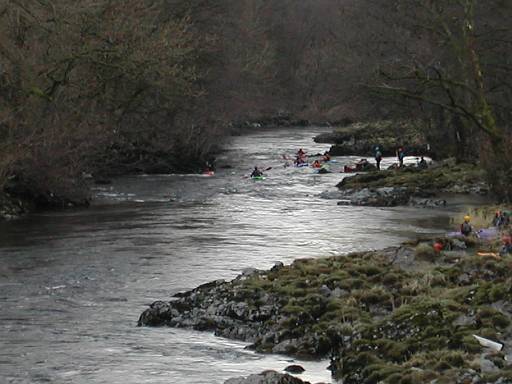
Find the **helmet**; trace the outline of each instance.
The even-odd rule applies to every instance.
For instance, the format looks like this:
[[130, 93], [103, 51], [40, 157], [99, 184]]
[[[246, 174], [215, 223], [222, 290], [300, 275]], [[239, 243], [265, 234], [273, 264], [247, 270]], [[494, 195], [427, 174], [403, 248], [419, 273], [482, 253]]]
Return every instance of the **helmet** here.
[[465, 221], [469, 222], [471, 219], [472, 218], [468, 215], [465, 215], [464, 217], [464, 221]]

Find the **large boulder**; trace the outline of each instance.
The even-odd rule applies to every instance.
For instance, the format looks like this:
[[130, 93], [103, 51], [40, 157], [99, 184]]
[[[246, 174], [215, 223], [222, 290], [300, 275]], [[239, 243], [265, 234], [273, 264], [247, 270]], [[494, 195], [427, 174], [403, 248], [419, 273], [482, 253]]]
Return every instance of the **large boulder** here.
[[358, 190], [347, 190], [343, 191], [343, 196], [337, 205], [373, 206], [378, 207], [389, 207], [407, 204], [412, 195], [412, 191], [406, 188], [400, 187], [384, 187], [375, 189], [365, 188]]
[[224, 384], [310, 384], [309, 382], [305, 382], [297, 378], [287, 374], [283, 374], [273, 371], [266, 371], [259, 374], [254, 374], [249, 376], [245, 378], [244, 377], [228, 379]]

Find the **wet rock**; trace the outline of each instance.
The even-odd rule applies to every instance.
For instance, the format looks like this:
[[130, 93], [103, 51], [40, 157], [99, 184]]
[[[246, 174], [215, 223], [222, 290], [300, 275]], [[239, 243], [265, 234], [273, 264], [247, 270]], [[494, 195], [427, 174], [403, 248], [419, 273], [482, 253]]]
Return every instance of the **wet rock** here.
[[425, 199], [411, 198], [408, 204], [411, 206], [421, 207], [428, 208], [432, 208], [445, 207], [447, 203], [448, 202], [444, 199]]
[[283, 370], [285, 371], [294, 374], [300, 374], [304, 372], [305, 372], [305, 370], [302, 366], [298, 365], [289, 365]]
[[245, 378], [235, 378], [227, 380], [224, 384], [310, 384], [309, 382], [305, 382], [295, 377], [291, 376], [287, 374], [281, 374], [277, 372], [273, 371], [266, 371], [260, 374], [252, 375]]
[[23, 215], [28, 212], [31, 208], [29, 204], [20, 199], [14, 198], [7, 194], [0, 193], [0, 220], [9, 220], [17, 218]]
[[412, 194], [413, 193], [406, 188], [400, 187], [384, 187], [375, 189], [365, 188], [358, 190], [346, 190], [342, 192], [343, 198], [338, 204], [339, 205], [374, 206], [377, 207], [389, 207], [407, 204]]
[[246, 268], [242, 271], [242, 275], [245, 276], [249, 276], [258, 273], [258, 269], [254, 268]]
[[276, 345], [272, 348], [272, 353], [281, 354], [295, 354], [298, 349], [299, 342], [295, 339], [289, 339], [281, 342]]
[[327, 191], [324, 191], [319, 194], [319, 197], [323, 199], [325, 199], [334, 200], [343, 198], [343, 194], [338, 190], [331, 190]]
[[280, 261], [279, 261], [274, 264], [274, 265], [271, 269], [272, 272], [276, 272], [280, 270], [284, 267], [284, 263], [283, 263]]

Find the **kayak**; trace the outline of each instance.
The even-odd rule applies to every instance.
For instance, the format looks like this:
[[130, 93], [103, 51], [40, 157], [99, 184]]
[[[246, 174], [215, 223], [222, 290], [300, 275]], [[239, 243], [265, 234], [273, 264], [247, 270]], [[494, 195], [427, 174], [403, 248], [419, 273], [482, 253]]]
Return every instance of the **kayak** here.
[[477, 252], [477, 255], [483, 257], [492, 257], [499, 260], [500, 259], [501, 259], [499, 255], [497, 253], [491, 252], [486, 252], [481, 251]]
[[298, 164], [295, 164], [296, 167], [307, 167], [310, 165], [307, 163], [302, 163]]
[[[498, 231], [496, 227], [491, 227], [482, 229], [475, 231], [472, 233], [478, 237], [478, 238], [489, 241], [494, 239], [499, 235]], [[460, 237], [465, 236], [459, 231], [453, 231], [455, 232], [450, 232], [445, 235], [448, 237]]]
[[261, 180], [265, 180], [265, 177], [263, 176], [252, 176], [254, 177], [250, 177], [254, 180], [259, 180], [257, 181]]
[[204, 174], [202, 175], [207, 176], [212, 176], [214, 175], [214, 171], [206, 171], [202, 173]]

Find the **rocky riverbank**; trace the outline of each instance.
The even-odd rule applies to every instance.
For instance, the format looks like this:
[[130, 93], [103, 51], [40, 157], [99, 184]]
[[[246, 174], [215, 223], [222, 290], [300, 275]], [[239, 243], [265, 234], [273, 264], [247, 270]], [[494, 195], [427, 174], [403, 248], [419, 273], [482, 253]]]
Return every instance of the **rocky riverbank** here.
[[[156, 301], [140, 316], [139, 325], [184, 327], [213, 332], [217, 335], [247, 341], [256, 351], [279, 353], [304, 357], [331, 357], [333, 374], [347, 384], [372, 383], [508, 383], [512, 382], [512, 328], [510, 318], [512, 314], [512, 279], [509, 272], [512, 265], [512, 256], [497, 256], [491, 252], [484, 256], [477, 255], [477, 251], [492, 251], [497, 242], [482, 243], [472, 238], [443, 238], [435, 240], [443, 245], [443, 250], [437, 253], [432, 246], [434, 239], [424, 239], [404, 244], [399, 247], [327, 258], [298, 260], [288, 266], [278, 264], [268, 271], [248, 270], [232, 281], [216, 281], [177, 295], [170, 301]], [[505, 348], [497, 352], [481, 346], [473, 334], [504, 344]]]
[[9, 195], [5, 193], [0, 193], [0, 220], [8, 220], [16, 218], [28, 212], [31, 208], [29, 204], [23, 200], [14, 198]]
[[477, 166], [469, 164], [456, 164], [452, 159], [432, 164], [426, 169], [421, 169], [413, 166], [400, 169], [385, 170], [358, 174], [344, 178], [337, 186], [340, 192], [339, 205], [382, 206], [413, 205], [431, 207], [443, 206], [447, 203], [440, 196], [446, 194], [468, 194], [485, 195], [489, 192], [489, 188], [485, 181], [485, 175], [483, 170]]
[[336, 128], [333, 132], [319, 135], [314, 138], [315, 142], [334, 144], [329, 151], [332, 156], [373, 156], [374, 152], [375, 146], [379, 146], [380, 150], [384, 156], [394, 156], [396, 149], [400, 146], [404, 146], [408, 155], [433, 155], [429, 148], [427, 139], [424, 133], [426, 130], [421, 122], [411, 121], [396, 121], [386, 120], [387, 121], [364, 122], [355, 123], [342, 127]]
[[88, 190], [87, 181], [82, 179], [71, 182], [76, 188], [65, 193], [54, 192], [47, 189], [38, 189], [31, 183], [23, 179], [13, 175], [7, 181], [0, 190], [0, 220], [7, 220], [14, 219], [33, 211], [43, 209], [58, 209], [78, 207], [87, 207], [90, 202], [87, 192]]
[[247, 377], [243, 377], [230, 379], [225, 382], [225, 384], [310, 384], [309, 382], [305, 382], [295, 377], [291, 376], [287, 374], [283, 374], [273, 371], [265, 371], [260, 374], [254, 374]]

